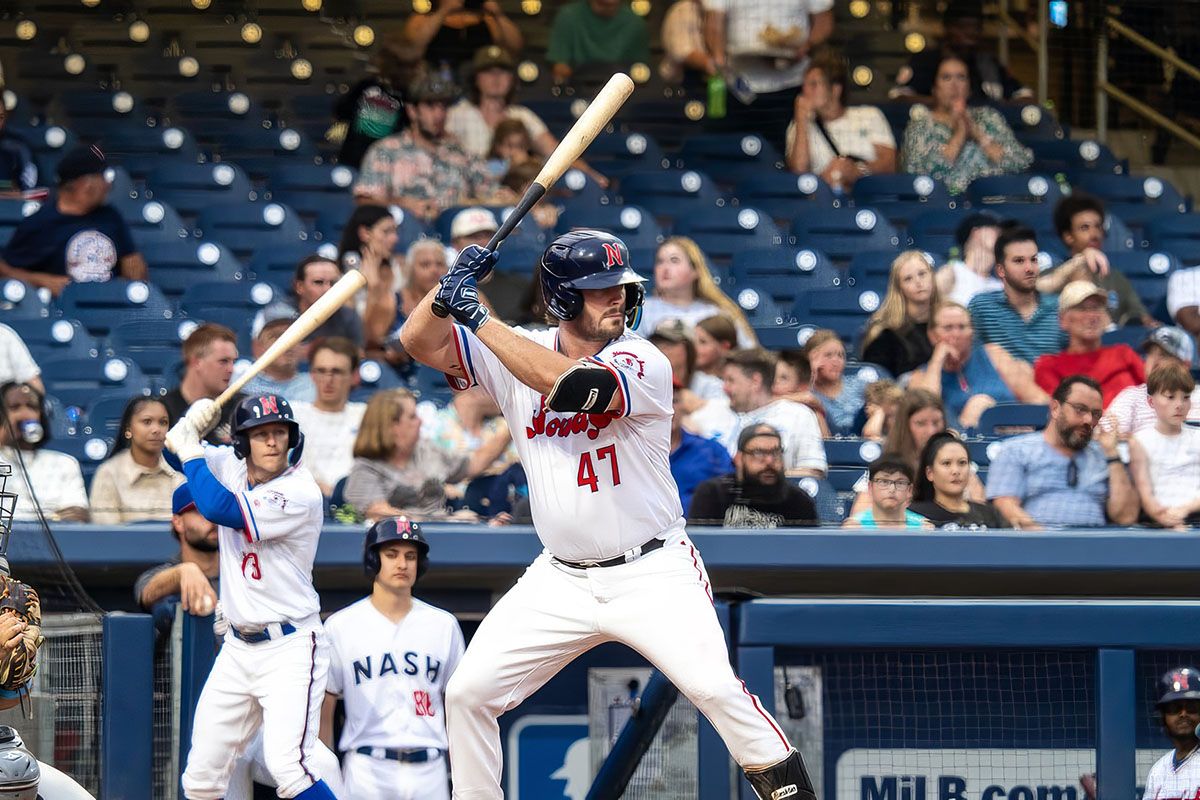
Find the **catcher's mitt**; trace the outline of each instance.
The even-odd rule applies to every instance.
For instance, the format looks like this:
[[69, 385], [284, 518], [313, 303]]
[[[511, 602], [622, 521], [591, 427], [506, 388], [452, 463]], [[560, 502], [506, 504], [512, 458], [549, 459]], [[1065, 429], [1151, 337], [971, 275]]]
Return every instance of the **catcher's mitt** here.
[[0, 690], [20, 691], [35, 674], [37, 653], [44, 640], [41, 631], [42, 618], [38, 593], [31, 586], [5, 575], [0, 574], [0, 615], [11, 613], [17, 615], [27, 626], [18, 645], [7, 659], [0, 658]]

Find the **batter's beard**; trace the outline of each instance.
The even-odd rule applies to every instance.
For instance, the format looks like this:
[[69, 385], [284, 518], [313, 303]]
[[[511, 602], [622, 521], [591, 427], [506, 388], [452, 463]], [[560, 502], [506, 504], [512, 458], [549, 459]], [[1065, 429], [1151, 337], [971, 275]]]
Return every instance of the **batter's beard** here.
[[579, 337], [588, 341], [606, 342], [621, 335], [624, 329], [624, 320], [623, 316], [619, 319], [601, 319], [594, 322], [584, 320], [579, 317], [576, 333]]

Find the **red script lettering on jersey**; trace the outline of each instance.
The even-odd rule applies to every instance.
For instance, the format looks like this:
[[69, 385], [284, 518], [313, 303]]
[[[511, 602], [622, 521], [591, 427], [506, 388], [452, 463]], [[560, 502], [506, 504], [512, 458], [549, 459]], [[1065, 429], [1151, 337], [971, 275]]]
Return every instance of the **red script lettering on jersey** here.
[[530, 426], [526, 428], [527, 439], [533, 439], [540, 435], [565, 437], [585, 432], [590, 440], [595, 440], [603, 429], [607, 427], [616, 417], [610, 414], [589, 414], [581, 412], [569, 417], [553, 417], [547, 420], [547, 411], [544, 406], [546, 398], [542, 397], [542, 406], [532, 417]]
[[421, 716], [432, 717], [436, 715], [432, 706], [430, 694], [426, 691], [422, 690], [414, 690], [413, 694], [414, 702], [415, 715], [419, 717]]

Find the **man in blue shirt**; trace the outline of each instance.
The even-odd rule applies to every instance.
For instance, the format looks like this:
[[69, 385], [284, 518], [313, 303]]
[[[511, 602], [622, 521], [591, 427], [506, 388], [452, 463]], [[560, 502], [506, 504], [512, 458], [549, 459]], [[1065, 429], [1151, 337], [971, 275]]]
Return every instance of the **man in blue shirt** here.
[[116, 277], [147, 280], [147, 267], [133, 240], [130, 230], [117, 211], [106, 203], [109, 185], [105, 176], [106, 162], [103, 154], [95, 145], [79, 147], [66, 154], [57, 167], [58, 187], [55, 196], [20, 224], [0, 256], [0, 277], [14, 278], [37, 288], [47, 287], [56, 295], [70, 282], [104, 282]]
[[1127, 526], [1137, 521], [1139, 500], [1117, 449], [1117, 425], [1097, 428], [1103, 414], [1101, 391], [1095, 379], [1075, 374], [1064, 379], [1052, 394], [1050, 405], [1050, 421], [1044, 430], [1007, 439], [991, 463], [987, 484], [987, 496], [1014, 528], [1030, 530], [1050, 526], [1093, 527], [1106, 525]]
[[1003, 290], [978, 294], [968, 303], [978, 345], [997, 343], [1013, 357], [1032, 363], [1041, 355], [1060, 352], [1066, 347], [1066, 335], [1059, 325], [1057, 296], [1040, 294], [1036, 284], [1041, 273], [1037, 255], [1038, 246], [1034, 232], [1027, 227], [1019, 226], [1002, 230], [995, 243], [996, 275], [1004, 284]]
[[674, 382], [672, 429], [671, 434], [670, 471], [678, 487], [683, 509], [688, 510], [696, 486], [707, 479], [732, 472], [733, 464], [725, 447], [717, 441], [686, 432], [681, 428], [685, 413], [681, 408], [681, 392], [685, 389], [677, 376]]

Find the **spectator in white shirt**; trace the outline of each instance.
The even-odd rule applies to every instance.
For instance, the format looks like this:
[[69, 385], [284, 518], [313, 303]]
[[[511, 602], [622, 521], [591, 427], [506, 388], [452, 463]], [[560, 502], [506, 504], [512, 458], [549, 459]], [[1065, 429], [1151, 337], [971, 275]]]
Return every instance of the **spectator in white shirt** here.
[[1130, 465], [1135, 486], [1146, 514], [1163, 527], [1181, 529], [1197, 523], [1200, 512], [1200, 430], [1186, 425], [1196, 384], [1187, 367], [1176, 361], [1168, 361], [1150, 373], [1147, 384], [1150, 405], [1156, 416], [1155, 425], [1136, 431], [1130, 441]]
[[[1192, 338], [1180, 327], [1164, 326], [1152, 330], [1142, 344], [1144, 371], [1147, 376], [1157, 368], [1168, 363], [1177, 363], [1186, 368], [1190, 367], [1196, 351]], [[1108, 414], [1116, 424], [1119, 437], [1125, 441], [1135, 432], [1154, 427], [1157, 417], [1149, 401], [1148, 385], [1144, 383], [1122, 389], [1109, 405]], [[1200, 387], [1192, 394], [1192, 405], [1186, 416], [1189, 422], [1200, 422]], [[1102, 421], [1102, 425], [1107, 425], [1108, 421]]]
[[1002, 220], [991, 212], [982, 211], [968, 214], [955, 230], [956, 249], [947, 263], [936, 271], [936, 280], [941, 296], [966, 307], [976, 294], [1003, 290], [1003, 283], [994, 274], [996, 261], [994, 251]]
[[829, 38], [834, 28], [833, 0], [702, 0], [706, 11], [705, 40], [719, 70], [729, 69], [744, 77], [753, 91], [759, 93], [773, 92], [798, 85], [803, 77], [804, 61], [812, 49]]
[[664, 15], [660, 33], [664, 54], [660, 67], [660, 74], [665, 81], [672, 83], [680, 83], [687, 72], [706, 78], [716, 73], [716, 66], [704, 42], [704, 9], [700, 0], [676, 0]]
[[794, 173], [817, 173], [835, 189], [850, 190], [859, 177], [872, 174], [891, 174], [896, 172], [896, 144], [889, 124], [881, 111], [875, 105], [844, 106], [847, 83], [847, 66], [843, 56], [830, 48], [822, 48], [813, 57], [805, 74], [801, 92], [795, 98], [793, 119], [787, 130], [787, 164]]
[[1166, 300], [1169, 314], [1177, 324], [1193, 336], [1200, 336], [1200, 267], [1191, 267], [1174, 271], [1168, 280], [1168, 290]]
[[77, 461], [69, 455], [44, 448], [50, 437], [49, 420], [44, 408], [44, 397], [38, 389], [28, 383], [10, 382], [0, 386], [0, 462], [11, 466], [13, 472], [7, 487], [17, 495], [14, 519], [27, 521], [39, 519], [39, 511], [49, 520], [84, 522], [89, 520], [88, 499], [81, 470]]
[[44, 392], [44, 386], [41, 380], [39, 368], [20, 336], [11, 328], [0, 323], [0, 383], [15, 382], [28, 383], [40, 392]]
[[736, 452], [739, 433], [747, 426], [756, 423], [766, 423], [779, 431], [783, 442], [785, 468], [789, 476], [823, 476], [827, 470], [827, 463], [816, 416], [808, 407], [789, 400], [772, 398], [772, 387], [774, 382], [775, 362], [769, 354], [759, 349], [737, 352], [727, 362], [724, 369], [724, 388], [729, 400], [728, 404], [710, 401], [691, 415], [686, 426], [697, 433], [720, 441], [732, 455]]
[[348, 401], [351, 391], [358, 383], [359, 352], [354, 343], [345, 338], [331, 337], [318, 340], [313, 346], [309, 373], [315, 396], [311, 401], [290, 401], [294, 415], [306, 437], [306, 449], [309, 455], [304, 461], [326, 497], [331, 496], [337, 482], [348, 474], [353, 463], [353, 447], [366, 407], [365, 403]]

